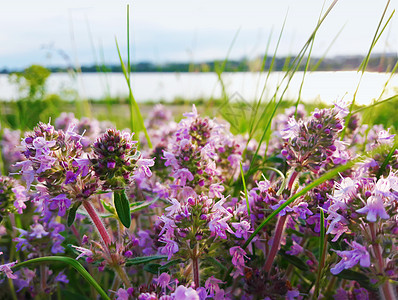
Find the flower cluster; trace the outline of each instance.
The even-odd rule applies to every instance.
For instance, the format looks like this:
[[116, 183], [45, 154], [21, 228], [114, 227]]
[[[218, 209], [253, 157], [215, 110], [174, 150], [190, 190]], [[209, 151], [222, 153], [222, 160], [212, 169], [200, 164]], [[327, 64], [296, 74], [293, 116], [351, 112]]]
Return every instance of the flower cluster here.
[[[111, 297], [122, 300], [141, 299], [161, 300], [258, 299], [395, 299], [397, 288], [392, 284], [398, 281], [398, 162], [393, 133], [379, 125], [365, 128], [357, 114], [346, 118], [348, 111], [340, 102], [332, 108], [318, 109], [307, 116], [304, 106], [289, 108], [273, 120], [273, 131], [262, 144], [254, 140], [255, 135], [233, 135], [225, 121], [199, 115], [196, 106], [177, 123], [172, 120], [172, 114], [163, 106], [155, 106], [145, 123], [152, 143], [140, 136], [140, 143], [136, 142], [129, 130], [105, 129], [103, 123], [92, 119], [76, 119], [73, 114], [63, 113], [55, 122], [55, 126], [41, 123], [31, 132], [25, 133], [19, 148], [23, 156], [15, 164], [20, 170], [15, 179], [0, 176], [0, 223], [1, 249], [5, 254], [0, 266], [1, 279], [7, 277], [13, 280], [16, 294], [21, 298], [49, 297], [60, 283], [73, 282], [67, 287], [72, 293], [91, 293], [90, 297], [95, 298], [94, 291], [73, 284], [78, 275], [68, 270], [64, 275], [56, 265], [14, 269], [16, 262], [53, 255], [72, 256], [81, 263]], [[7, 162], [15, 162], [17, 156], [12, 154], [14, 142], [3, 131], [2, 146], [10, 152]], [[0, 282], [0, 299], [4, 290], [8, 292], [8, 280]], [[354, 159], [359, 161], [355, 164], [345, 164]]]
[[342, 146], [338, 139], [338, 133], [342, 130], [344, 125], [341, 110], [336, 108], [328, 109], [316, 110], [308, 120], [296, 120], [293, 116], [289, 119], [287, 128], [282, 131], [282, 136], [286, 141], [281, 154], [286, 157], [287, 163], [297, 171], [310, 170], [317, 174], [321, 168], [326, 166], [329, 162], [336, 163], [341, 163], [341, 159], [334, 159], [335, 152], [341, 150]]
[[25, 188], [21, 185], [14, 179], [9, 177], [4, 176], [0, 176], [0, 222], [4, 217], [8, 216], [8, 214], [17, 212], [18, 214], [22, 214], [24, 209], [26, 209], [26, 205], [25, 202], [28, 201], [28, 196], [26, 195]]
[[105, 133], [98, 138], [93, 145], [93, 156], [90, 160], [96, 175], [103, 183], [103, 188], [114, 190], [122, 188], [131, 183], [131, 175], [137, 167], [137, 162], [140, 156], [140, 154], [135, 146], [136, 142], [132, 141], [131, 134], [125, 131], [121, 132], [113, 129], [108, 129]]

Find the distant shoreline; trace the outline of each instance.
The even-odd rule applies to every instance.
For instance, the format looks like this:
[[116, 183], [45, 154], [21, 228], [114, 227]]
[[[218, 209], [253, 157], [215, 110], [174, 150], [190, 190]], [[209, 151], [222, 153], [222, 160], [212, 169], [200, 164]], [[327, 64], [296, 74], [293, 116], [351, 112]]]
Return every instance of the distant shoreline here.
[[[141, 62], [132, 64], [131, 71], [138, 73], [190, 73], [233, 72], [257, 72], [262, 71], [267, 72], [271, 66], [272, 57], [268, 57], [264, 62], [261, 56], [251, 60], [245, 58], [238, 60], [229, 60], [224, 64], [224, 60], [218, 60], [192, 63], [186, 62], [175, 62], [165, 63]], [[309, 71], [357, 71], [365, 56], [338, 56], [331, 58], [312, 58], [309, 67]], [[72, 66], [45, 66], [53, 73], [77, 72], [86, 73], [119, 73], [123, 72], [122, 67], [118, 64], [106, 64], [96, 65], [85, 65], [79, 68]], [[398, 61], [398, 57], [397, 53], [387, 53], [385, 54], [375, 54], [370, 57], [368, 64], [367, 71], [372, 72], [390, 72]], [[291, 65], [295, 58], [291, 55], [286, 57], [276, 57], [273, 63], [272, 71], [286, 71]], [[22, 71], [22, 69], [0, 68], [0, 74], [9, 74]], [[297, 71], [303, 71], [306, 64], [302, 64]]]

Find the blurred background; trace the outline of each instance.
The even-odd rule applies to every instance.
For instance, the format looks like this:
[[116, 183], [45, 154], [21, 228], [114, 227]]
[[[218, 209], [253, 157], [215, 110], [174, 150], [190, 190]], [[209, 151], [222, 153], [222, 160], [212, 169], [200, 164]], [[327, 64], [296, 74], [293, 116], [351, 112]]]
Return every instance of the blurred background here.
[[[103, 0], [35, 1], [2, 1], [0, 6], [0, 100], [4, 102], [3, 115], [12, 114], [9, 103], [21, 100], [43, 100], [50, 95], [60, 101], [96, 102], [98, 108], [106, 101], [107, 106], [124, 103], [129, 94], [115, 42], [116, 38], [123, 61], [127, 64], [127, 4], [130, 4], [130, 53], [132, 90], [137, 102], [177, 104], [221, 99], [231, 101], [251, 102], [260, 99], [271, 99], [275, 93], [284, 100], [329, 104], [340, 99], [351, 101], [360, 82], [360, 87], [355, 95], [357, 104], [367, 104], [396, 95], [398, 83], [396, 76], [391, 76], [397, 63], [398, 25], [394, 13], [398, 1], [350, 0], [333, 1], [307, 0], [262, 1], [258, 0], [240, 1], [176, 1], [107, 1]], [[286, 76], [306, 46], [302, 62], [295, 71], [295, 75], [286, 82]], [[314, 39], [307, 43], [321, 17], [327, 13], [326, 17], [317, 31]], [[364, 74], [358, 71], [367, 54], [371, 52]], [[87, 114], [88, 105], [80, 104], [77, 114]], [[327, 12], [331, 4], [335, 4], [331, 11]]]

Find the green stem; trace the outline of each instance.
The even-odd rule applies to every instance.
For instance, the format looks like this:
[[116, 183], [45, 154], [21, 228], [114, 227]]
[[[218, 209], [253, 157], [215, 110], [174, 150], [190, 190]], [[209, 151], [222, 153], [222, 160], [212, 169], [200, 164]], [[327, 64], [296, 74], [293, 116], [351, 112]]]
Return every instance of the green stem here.
[[325, 262], [327, 251], [327, 237], [325, 237], [323, 241], [323, 247], [320, 259], [318, 266], [317, 278], [316, 279], [315, 288], [314, 292], [313, 299], [318, 299], [320, 287], [320, 284], [322, 272]]
[[132, 287], [131, 283], [125, 270], [122, 266], [118, 265], [116, 265], [115, 264], [114, 269], [117, 273], [119, 277], [123, 282], [126, 288]]
[[8, 282], [11, 294], [13, 300], [17, 300], [18, 299], [16, 293], [13, 283], [12, 279], [10, 278], [8, 278]]
[[[120, 280], [119, 276], [114, 276], [114, 279], [111, 287], [111, 291], [117, 291], [118, 288], [120, 284]], [[112, 300], [114, 299], [116, 294], [111, 294], [111, 298]]]

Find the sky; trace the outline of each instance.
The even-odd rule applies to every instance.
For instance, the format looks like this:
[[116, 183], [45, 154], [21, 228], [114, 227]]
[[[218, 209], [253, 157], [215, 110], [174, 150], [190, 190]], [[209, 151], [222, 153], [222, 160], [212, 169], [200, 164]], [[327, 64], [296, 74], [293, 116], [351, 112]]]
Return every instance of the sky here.
[[[54, 0], [0, 0], [0, 68], [21, 69], [33, 64], [40, 64], [48, 66], [87, 65], [98, 63], [118, 63], [118, 56], [115, 44], [116, 36], [124, 58], [126, 55], [126, 6], [130, 3], [130, 29], [132, 62], [150, 61], [156, 63], [179, 62], [199, 62], [225, 58], [236, 35], [236, 40], [230, 52], [230, 59], [253, 58], [263, 55], [270, 39], [269, 53], [273, 53], [285, 18], [286, 22], [277, 54], [281, 56], [297, 54], [308, 38], [315, 27], [323, 7], [324, 0], [203, 0], [199, 1], [183, 0], [137, 0], [133, 1], [109, 0], [70, 0], [66, 1]], [[313, 47], [313, 55], [319, 57], [327, 53], [328, 58], [339, 55], [366, 55], [387, 1], [388, 0], [339, 0], [320, 28]], [[398, 16], [394, 15], [389, 25], [375, 48], [374, 52], [383, 53], [398, 53]], [[388, 17], [398, 6], [398, 0], [391, 0], [387, 13]], [[323, 12], [333, 1], [326, 0]]]

